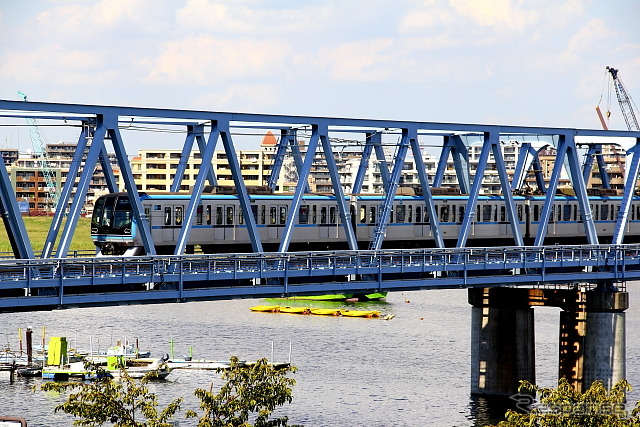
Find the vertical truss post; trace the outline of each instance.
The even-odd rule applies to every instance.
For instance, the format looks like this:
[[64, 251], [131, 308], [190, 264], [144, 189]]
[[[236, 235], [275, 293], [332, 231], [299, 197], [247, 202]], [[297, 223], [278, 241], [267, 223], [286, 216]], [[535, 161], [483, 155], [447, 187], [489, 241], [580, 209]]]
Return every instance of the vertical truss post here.
[[99, 156], [99, 160], [107, 185], [109, 192], [114, 193], [119, 192], [117, 181], [113, 172], [113, 171], [106, 148], [103, 145], [103, 149]]
[[515, 170], [513, 172], [513, 179], [511, 182], [511, 190], [521, 190], [527, 178], [527, 172], [533, 167], [539, 190], [544, 193], [544, 179], [540, 170], [540, 160], [538, 157], [538, 152], [532, 147], [530, 142], [523, 142], [518, 151], [518, 159]]
[[90, 134], [90, 130], [87, 124], [83, 122], [82, 130], [79, 137], [75, 152], [70, 165], [67, 177], [60, 195], [58, 206], [56, 210], [46, 239], [41, 254], [41, 258], [50, 258], [65, 214], [67, 209], [73, 188], [75, 184], [75, 179], [81, 167], [83, 158]]
[[565, 134], [566, 150], [567, 154], [566, 159], [568, 166], [569, 175], [572, 177], [572, 181], [582, 216], [586, 234], [589, 244], [598, 245], [598, 238], [596, 228], [592, 215], [585, 184], [580, 166], [574, 134]]
[[[65, 226], [60, 239], [56, 253], [57, 258], [66, 258], [84, 202], [90, 182], [92, 178], [98, 162], [99, 156], [104, 147], [104, 139], [108, 126], [115, 126], [117, 129], [117, 117], [107, 117], [103, 115], [98, 115], [93, 139], [87, 155], [69, 212]], [[69, 177], [73, 181], [75, 177]]]
[[430, 220], [430, 225], [434, 238], [436, 247], [441, 249], [445, 247], [437, 215], [433, 198], [430, 190], [428, 176], [426, 172], [422, 152], [418, 142], [417, 133], [415, 129], [411, 129], [409, 136], [410, 143], [422, 191], [423, 197]]
[[276, 152], [269, 177], [267, 182], [267, 186], [273, 191], [276, 191], [277, 183], [284, 160], [287, 148], [289, 144], [289, 135], [290, 129], [281, 129], [281, 133], [280, 138], [277, 144]]
[[434, 186], [441, 186], [447, 166], [449, 155], [451, 154], [460, 190], [462, 194], [469, 194], [470, 190], [470, 181], [469, 158], [468, 148], [459, 135], [452, 135], [448, 136], [444, 136], [443, 148], [441, 152], [434, 179]]
[[34, 259], [34, 253], [17, 203], [15, 190], [14, 192], [4, 161], [0, 161], [0, 214], [2, 217], [15, 257], [21, 259]]
[[229, 129], [229, 121], [219, 124], [221, 137], [231, 170], [237, 192], [237, 196], [243, 213], [253, 251], [257, 253], [262, 253], [263, 249], [257, 227], [255, 218], [251, 209], [249, 196], [245, 185], [237, 155]]
[[601, 143], [595, 145], [591, 145], [587, 151], [585, 161], [583, 167], [583, 180], [588, 184], [592, 172], [593, 162], [594, 158], [597, 159], [598, 168], [603, 188], [608, 189], [610, 188], [610, 183], [608, 173], [606, 170], [606, 166], [603, 158], [602, 147]]
[[628, 169], [625, 183], [623, 196], [621, 202], [620, 209], [618, 214], [615, 228], [612, 239], [612, 244], [623, 244], [624, 230], [628, 222], [629, 214], [631, 207], [631, 203], [633, 199], [637, 185], [638, 174], [640, 169], [640, 138], [636, 138], [636, 144], [627, 152], [632, 154], [632, 160]]
[[142, 205], [124, 144], [117, 125], [117, 116], [108, 122], [107, 127], [121, 172], [126, 192], [127, 192], [132, 210], [133, 218], [141, 238], [146, 254], [151, 256], [156, 254], [155, 247], [151, 234], [150, 224]]
[[369, 164], [370, 157], [373, 150], [374, 144], [381, 144], [381, 133], [379, 132], [366, 133], [366, 142], [363, 150], [362, 155], [359, 166], [351, 191], [351, 193], [356, 194], [361, 192], [364, 180]]
[[319, 132], [320, 140], [322, 144], [324, 156], [328, 167], [335, 197], [348, 245], [350, 250], [357, 250], [358, 246], [353, 227], [350, 210], [347, 205], [344, 194], [336, 162], [328, 134], [328, 129], [325, 124]]
[[382, 181], [384, 190], [387, 191], [390, 185], [389, 168], [381, 138], [381, 133], [380, 135], [380, 140], [378, 143], [374, 143], [374, 151], [377, 159], [379, 163], [378, 165], [381, 176]]
[[402, 136], [393, 163], [393, 169], [389, 180], [389, 184], [385, 189], [385, 196], [379, 210], [378, 221], [375, 228], [373, 237], [370, 243], [369, 249], [376, 250], [380, 249], [383, 241], [395, 197], [403, 167], [405, 158], [410, 144], [409, 139], [409, 129], [405, 127], [402, 131]]
[[306, 154], [299, 173], [298, 183], [291, 202], [279, 248], [279, 252], [287, 252], [292, 237], [292, 233], [298, 214], [299, 207], [305, 190], [308, 184], [308, 178], [314, 159], [320, 137], [320, 125], [315, 123], [312, 127], [312, 134], [308, 144]]
[[468, 201], [465, 209], [463, 221], [461, 225], [460, 232], [456, 246], [459, 248], [465, 246], [470, 232], [472, 220], [475, 216], [475, 209], [481, 187], [484, 174], [492, 148], [491, 133], [485, 133], [484, 137], [484, 141], [477, 167], [474, 175], [473, 184], [469, 193]]
[[489, 138], [492, 148], [493, 155], [500, 181], [504, 200], [511, 228], [512, 234], [514, 238], [514, 242], [516, 246], [524, 246], [523, 237], [519, 225], [519, 220], [515, 204], [509, 182], [507, 171], [499, 140], [499, 134], [496, 132], [489, 133]]
[[533, 157], [532, 166], [534, 170], [534, 175], [536, 179], [536, 183], [539, 191], [543, 194], [546, 194], [547, 190], [542, 171], [542, 167], [539, 159], [538, 152], [532, 149], [531, 148]]
[[195, 183], [191, 193], [191, 197], [184, 216], [183, 223], [176, 245], [174, 252], [175, 255], [183, 255], [192, 227], [192, 222], [196, 209], [199, 204], [205, 181], [212, 166], [212, 160], [218, 138], [220, 133], [218, 123], [212, 121], [211, 127], [212, 127], [208, 142], [205, 148], [201, 153], [201, 165], [198, 171]]

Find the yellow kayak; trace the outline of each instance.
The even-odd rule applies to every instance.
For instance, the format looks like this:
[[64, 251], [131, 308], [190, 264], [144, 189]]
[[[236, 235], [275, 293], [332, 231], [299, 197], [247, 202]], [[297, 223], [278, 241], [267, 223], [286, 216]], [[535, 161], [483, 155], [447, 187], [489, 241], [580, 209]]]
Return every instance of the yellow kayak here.
[[312, 309], [311, 310], [311, 314], [316, 315], [338, 316], [342, 313], [340, 309], [328, 309], [318, 308], [314, 308]]
[[343, 316], [350, 317], [365, 317], [369, 318], [373, 317], [377, 317], [381, 316], [379, 311], [371, 310], [365, 311], [367, 310], [346, 310], [341, 312], [342, 317]]
[[280, 307], [279, 312], [283, 313], [302, 314], [309, 314], [311, 308], [307, 307], [291, 307], [287, 306], [285, 307]]
[[260, 305], [256, 306], [250, 307], [251, 311], [264, 312], [278, 312], [280, 308], [280, 306], [272, 305]]

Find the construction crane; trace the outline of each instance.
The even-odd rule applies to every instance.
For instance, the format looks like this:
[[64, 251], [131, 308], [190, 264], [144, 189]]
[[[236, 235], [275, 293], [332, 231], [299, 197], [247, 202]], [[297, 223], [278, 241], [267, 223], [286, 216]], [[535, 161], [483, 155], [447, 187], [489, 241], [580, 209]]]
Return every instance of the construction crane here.
[[[46, 184], [46, 205], [51, 207], [54, 212], [57, 207], [59, 199], [59, 190], [57, 185], [56, 185], [55, 174], [51, 168], [47, 156], [46, 145], [35, 118], [31, 117], [27, 117], [26, 120], [28, 124], [30, 136], [34, 153], [37, 159]], [[18, 91], [18, 96], [20, 100], [27, 101], [27, 96], [22, 91]]]
[[606, 70], [610, 73], [620, 107], [629, 131], [638, 131], [640, 128], [634, 112], [632, 99], [630, 98], [620, 77], [618, 69], [607, 66]]

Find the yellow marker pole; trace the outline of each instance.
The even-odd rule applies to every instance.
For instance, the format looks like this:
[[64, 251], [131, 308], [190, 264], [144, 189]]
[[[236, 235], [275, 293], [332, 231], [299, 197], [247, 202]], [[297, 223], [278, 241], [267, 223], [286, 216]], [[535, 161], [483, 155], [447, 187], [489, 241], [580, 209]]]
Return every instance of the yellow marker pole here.
[[22, 328], [18, 328], [19, 336], [19, 347], [20, 355], [22, 355], [23, 351], [23, 345], [22, 332]]

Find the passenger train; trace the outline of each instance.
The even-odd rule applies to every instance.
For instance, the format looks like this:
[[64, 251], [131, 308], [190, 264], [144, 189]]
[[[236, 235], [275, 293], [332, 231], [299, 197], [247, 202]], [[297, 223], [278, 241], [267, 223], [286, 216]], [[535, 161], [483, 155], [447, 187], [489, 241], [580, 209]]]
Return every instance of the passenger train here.
[[[203, 253], [231, 253], [252, 252], [247, 226], [236, 194], [202, 193], [195, 215], [186, 248], [186, 253], [192, 253], [199, 247]], [[142, 239], [134, 221], [129, 196], [125, 193], [113, 193], [102, 196], [96, 201], [91, 222], [91, 236], [101, 255], [144, 255]], [[293, 251], [328, 250], [348, 249], [335, 197], [321, 194], [305, 194], [301, 202], [289, 249]], [[418, 195], [397, 195], [394, 201], [382, 248], [407, 248], [434, 247], [434, 241], [423, 197]], [[173, 254], [181, 230], [184, 226], [184, 219], [191, 195], [187, 193], [147, 193], [140, 193], [141, 204], [149, 221], [153, 240], [158, 254]], [[479, 196], [467, 243], [468, 246], [509, 246], [514, 244], [503, 196]], [[264, 251], [278, 251], [293, 194], [248, 194]], [[577, 200], [574, 196], [556, 195], [544, 244], [572, 244], [587, 243]], [[367, 249], [375, 231], [383, 195], [345, 195], [360, 250]], [[468, 199], [466, 195], [433, 195], [435, 206], [443, 238], [448, 247], [455, 246]], [[590, 196], [589, 201], [601, 244], [610, 242], [621, 200], [620, 196]], [[533, 244], [538, 229], [545, 196], [514, 196], [520, 230], [526, 244]], [[640, 197], [634, 197], [625, 234], [625, 242], [640, 241]]]

